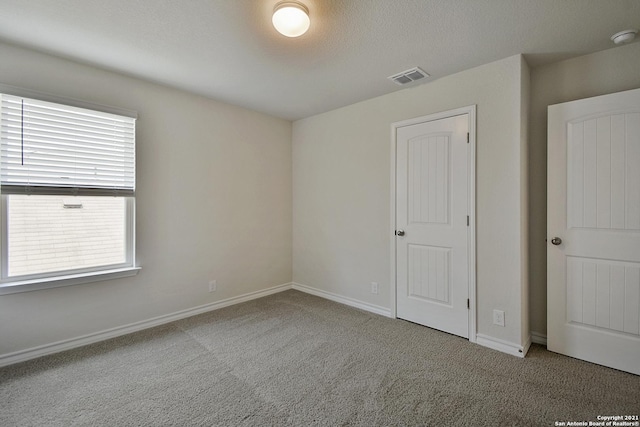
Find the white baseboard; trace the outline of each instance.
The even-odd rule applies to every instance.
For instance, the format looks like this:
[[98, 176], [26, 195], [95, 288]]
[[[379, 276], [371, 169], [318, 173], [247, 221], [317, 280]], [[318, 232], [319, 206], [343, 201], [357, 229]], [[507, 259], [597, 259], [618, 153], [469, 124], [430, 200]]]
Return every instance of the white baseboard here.
[[75, 348], [135, 332], [207, 312], [259, 298], [293, 288], [291, 282], [281, 285], [258, 291], [253, 292], [211, 303], [133, 323], [74, 338], [60, 341], [10, 353], [0, 355], [0, 367]]
[[343, 304], [377, 314], [387, 317], [392, 317], [390, 309], [364, 302], [351, 298], [343, 296], [322, 290], [298, 283], [293, 282], [292, 287], [293, 289]]
[[502, 340], [482, 334], [476, 334], [476, 343], [480, 345], [512, 355], [517, 357], [524, 358], [528, 349], [530, 345], [530, 339], [525, 347], [517, 345], [513, 343]]
[[540, 333], [531, 331], [531, 339], [532, 343], [538, 344], [546, 346], [547, 344], [547, 336], [548, 335]]

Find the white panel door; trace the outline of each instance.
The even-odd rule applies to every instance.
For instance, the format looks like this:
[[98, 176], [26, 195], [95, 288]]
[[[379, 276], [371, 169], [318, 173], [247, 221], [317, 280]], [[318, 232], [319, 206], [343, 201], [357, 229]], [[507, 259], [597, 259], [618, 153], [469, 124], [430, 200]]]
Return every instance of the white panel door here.
[[548, 349], [553, 351], [640, 375], [640, 89], [549, 106], [548, 112]]
[[468, 228], [467, 217], [469, 213], [468, 164], [468, 145], [469, 114], [467, 114], [396, 128], [396, 231], [396, 257], [397, 293], [396, 297], [397, 317], [468, 338], [469, 334], [468, 294], [469, 289], [468, 242]]

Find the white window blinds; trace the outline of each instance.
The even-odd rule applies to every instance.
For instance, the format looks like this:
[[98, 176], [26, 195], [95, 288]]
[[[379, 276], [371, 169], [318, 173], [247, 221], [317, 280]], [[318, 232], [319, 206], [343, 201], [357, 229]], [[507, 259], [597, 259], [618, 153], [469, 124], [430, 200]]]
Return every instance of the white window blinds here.
[[0, 181], [2, 194], [56, 194], [133, 196], [135, 191], [135, 118], [9, 95], [0, 94], [1, 109], [1, 141]]

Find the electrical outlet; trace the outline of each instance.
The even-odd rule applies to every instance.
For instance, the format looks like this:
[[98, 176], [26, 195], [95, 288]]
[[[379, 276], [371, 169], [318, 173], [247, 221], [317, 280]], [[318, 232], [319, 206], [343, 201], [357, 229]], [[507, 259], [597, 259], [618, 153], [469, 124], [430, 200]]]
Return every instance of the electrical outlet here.
[[374, 294], [378, 294], [378, 283], [376, 282], [371, 282], [371, 293]]
[[213, 292], [217, 290], [217, 282], [216, 280], [212, 280], [210, 281], [209, 282], [209, 292]]
[[505, 325], [505, 312], [501, 310], [493, 310], [493, 323], [496, 325], [504, 327]]

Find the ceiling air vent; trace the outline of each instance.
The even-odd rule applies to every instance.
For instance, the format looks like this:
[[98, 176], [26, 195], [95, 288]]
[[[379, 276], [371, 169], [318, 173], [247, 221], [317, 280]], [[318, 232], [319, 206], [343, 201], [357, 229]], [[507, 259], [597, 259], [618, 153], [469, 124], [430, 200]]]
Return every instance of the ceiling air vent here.
[[404, 85], [430, 76], [427, 73], [418, 67], [413, 68], [389, 77], [388, 78], [398, 85]]

